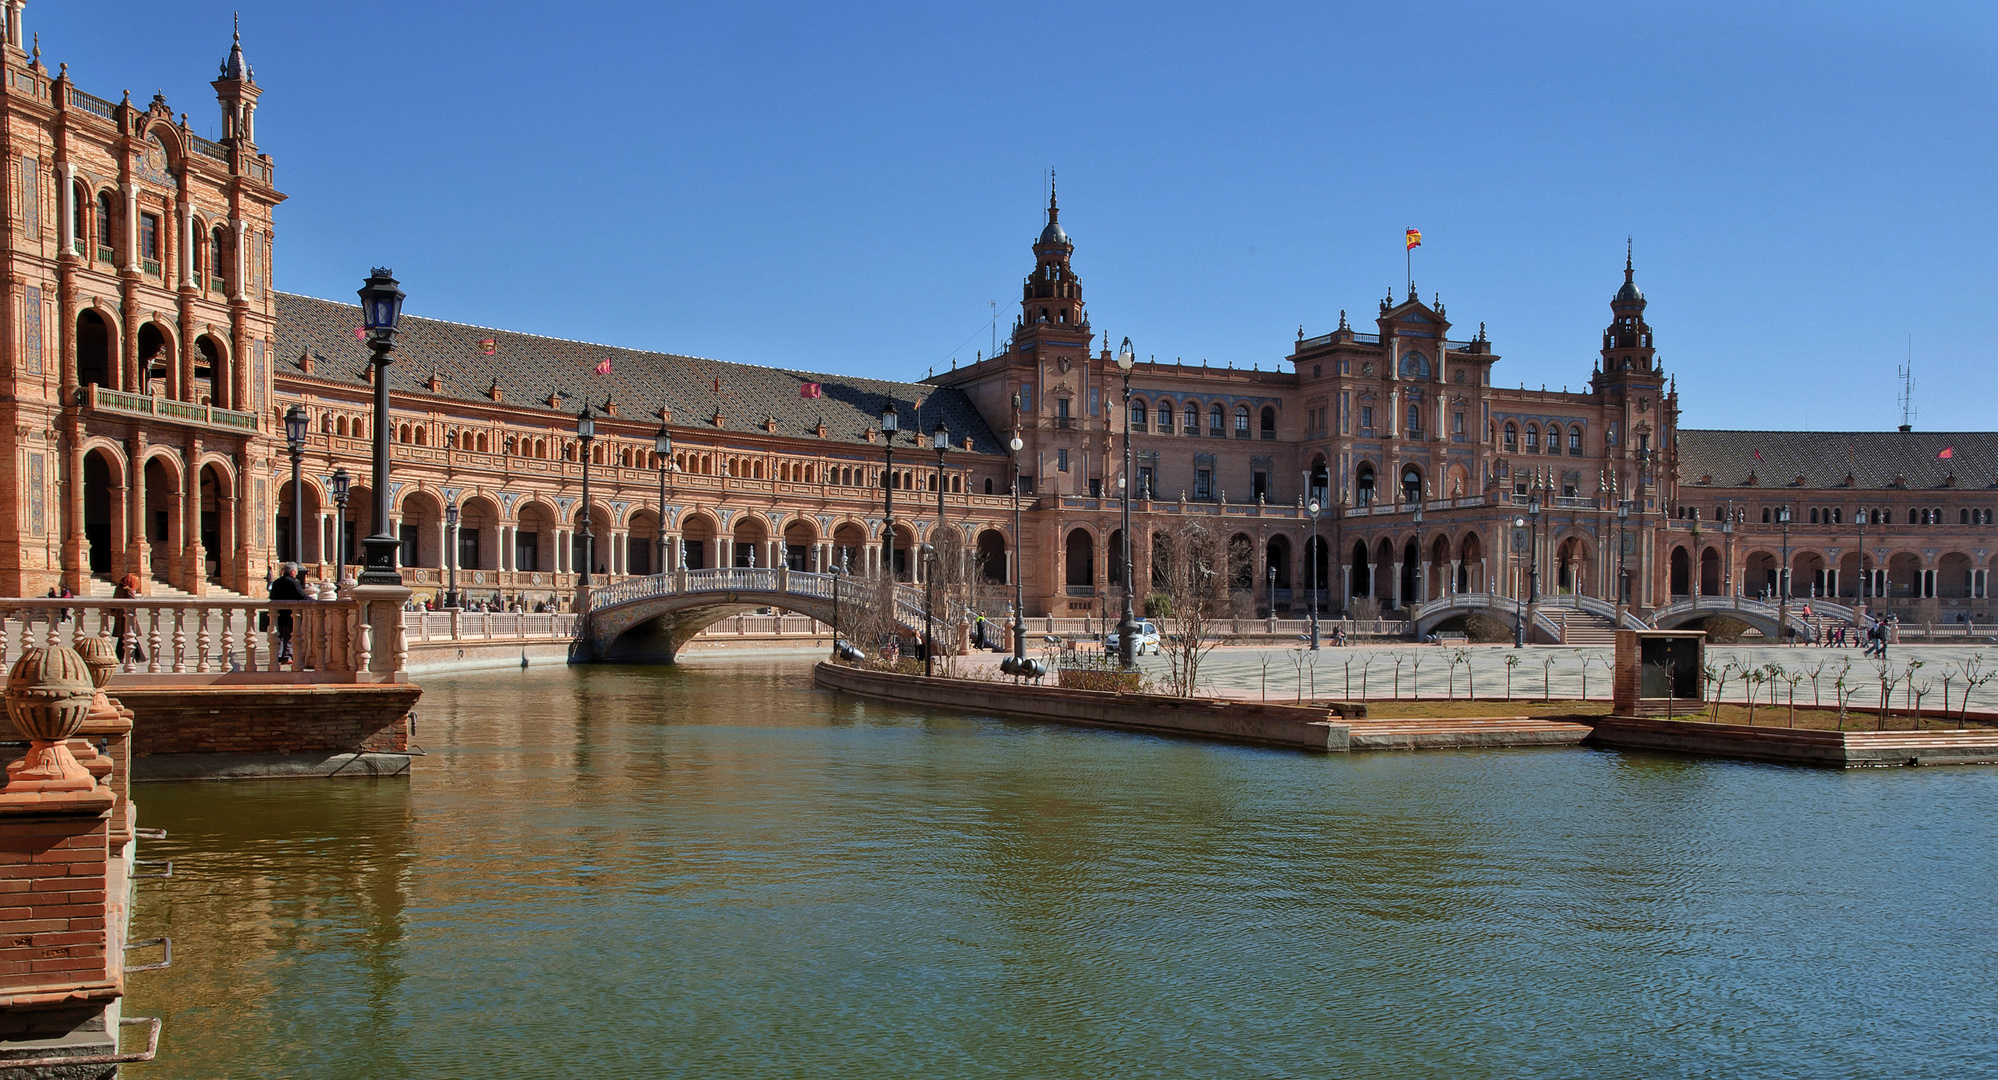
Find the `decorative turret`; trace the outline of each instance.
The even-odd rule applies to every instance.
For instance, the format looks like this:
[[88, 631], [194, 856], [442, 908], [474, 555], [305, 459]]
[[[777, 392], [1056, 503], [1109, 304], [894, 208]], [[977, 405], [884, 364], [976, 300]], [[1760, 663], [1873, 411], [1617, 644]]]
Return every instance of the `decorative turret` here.
[[240, 21], [238, 16], [230, 52], [220, 67], [220, 77], [211, 84], [217, 94], [222, 113], [222, 142], [247, 150], [254, 146], [254, 113], [261, 90], [254, 82], [253, 70], [244, 57], [240, 41]]
[[1023, 324], [1080, 327], [1085, 321], [1081, 285], [1070, 266], [1074, 245], [1059, 223], [1056, 194], [1051, 182], [1046, 225], [1033, 247], [1036, 259], [1035, 269], [1026, 279], [1023, 290]]
[[1643, 317], [1648, 302], [1635, 284], [1630, 242], [1627, 238], [1625, 281], [1612, 300], [1613, 320], [1603, 333], [1603, 371], [1607, 373], [1620, 371], [1651, 372], [1654, 366], [1653, 333]]

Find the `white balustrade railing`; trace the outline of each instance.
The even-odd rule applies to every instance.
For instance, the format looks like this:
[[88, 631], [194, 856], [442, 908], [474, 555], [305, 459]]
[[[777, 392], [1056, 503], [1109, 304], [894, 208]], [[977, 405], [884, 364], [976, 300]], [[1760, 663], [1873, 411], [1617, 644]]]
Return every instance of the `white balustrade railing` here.
[[[174, 679], [169, 676], [230, 676], [228, 682], [351, 682], [361, 673], [383, 670], [392, 655], [395, 672], [406, 667], [407, 641], [399, 626], [391, 641], [377, 642], [358, 600], [278, 601], [251, 599], [73, 597], [69, 598], [0, 598], [0, 668], [8, 667], [27, 647], [75, 645], [90, 637], [110, 638], [121, 662], [116, 676], [126, 681], [203, 682], [202, 678]], [[377, 663], [376, 648], [389, 650]]]

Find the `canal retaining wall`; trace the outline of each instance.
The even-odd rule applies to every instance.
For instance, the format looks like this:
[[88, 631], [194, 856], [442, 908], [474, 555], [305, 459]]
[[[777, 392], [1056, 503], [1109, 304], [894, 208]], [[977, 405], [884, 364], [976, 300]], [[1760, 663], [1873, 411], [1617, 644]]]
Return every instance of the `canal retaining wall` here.
[[1331, 722], [1328, 708], [1209, 699], [1114, 693], [976, 680], [935, 678], [868, 670], [821, 661], [814, 669], [815, 686], [868, 697], [960, 711], [1014, 715], [1067, 723], [1323, 752], [1343, 752], [1348, 749], [1347, 726]]
[[408, 682], [366, 685], [282, 685], [119, 688], [119, 697], [133, 713], [133, 778], [140, 780], [274, 776], [364, 776], [407, 771], [410, 748], [410, 714], [422, 691]]
[[1597, 719], [1588, 743], [1600, 746], [1669, 751], [1790, 763], [1843, 767], [1998, 763], [1998, 731], [1985, 729], [1904, 731], [1833, 731], [1719, 724], [1690, 720], [1613, 716]]

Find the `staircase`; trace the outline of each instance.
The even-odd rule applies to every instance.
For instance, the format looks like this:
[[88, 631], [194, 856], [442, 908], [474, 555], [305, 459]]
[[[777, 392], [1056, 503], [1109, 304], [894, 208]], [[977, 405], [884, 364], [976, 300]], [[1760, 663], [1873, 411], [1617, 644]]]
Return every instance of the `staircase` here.
[[[192, 599], [192, 594], [173, 586], [156, 580], [145, 582], [143, 596], [165, 599], [182, 598]], [[110, 577], [93, 575], [86, 583], [84, 597], [97, 598], [109, 598], [115, 595], [116, 586]], [[215, 583], [209, 583], [206, 596], [215, 599], [249, 599], [243, 594], [235, 592]]]
[[1580, 646], [1614, 646], [1616, 627], [1610, 619], [1594, 613], [1577, 609], [1541, 608], [1541, 613], [1552, 619], [1562, 627], [1562, 640], [1565, 644]]

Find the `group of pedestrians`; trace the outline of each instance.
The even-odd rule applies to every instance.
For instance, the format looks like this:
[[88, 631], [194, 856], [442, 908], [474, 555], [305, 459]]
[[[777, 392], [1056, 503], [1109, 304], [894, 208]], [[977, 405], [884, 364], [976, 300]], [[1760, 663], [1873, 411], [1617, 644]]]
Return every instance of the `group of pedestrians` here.
[[1827, 628], [1820, 645], [1829, 648], [1844, 648], [1856, 644], [1862, 647], [1864, 655], [1885, 658], [1892, 633], [1890, 620], [1886, 619], [1871, 620], [1862, 628], [1839, 626]]

